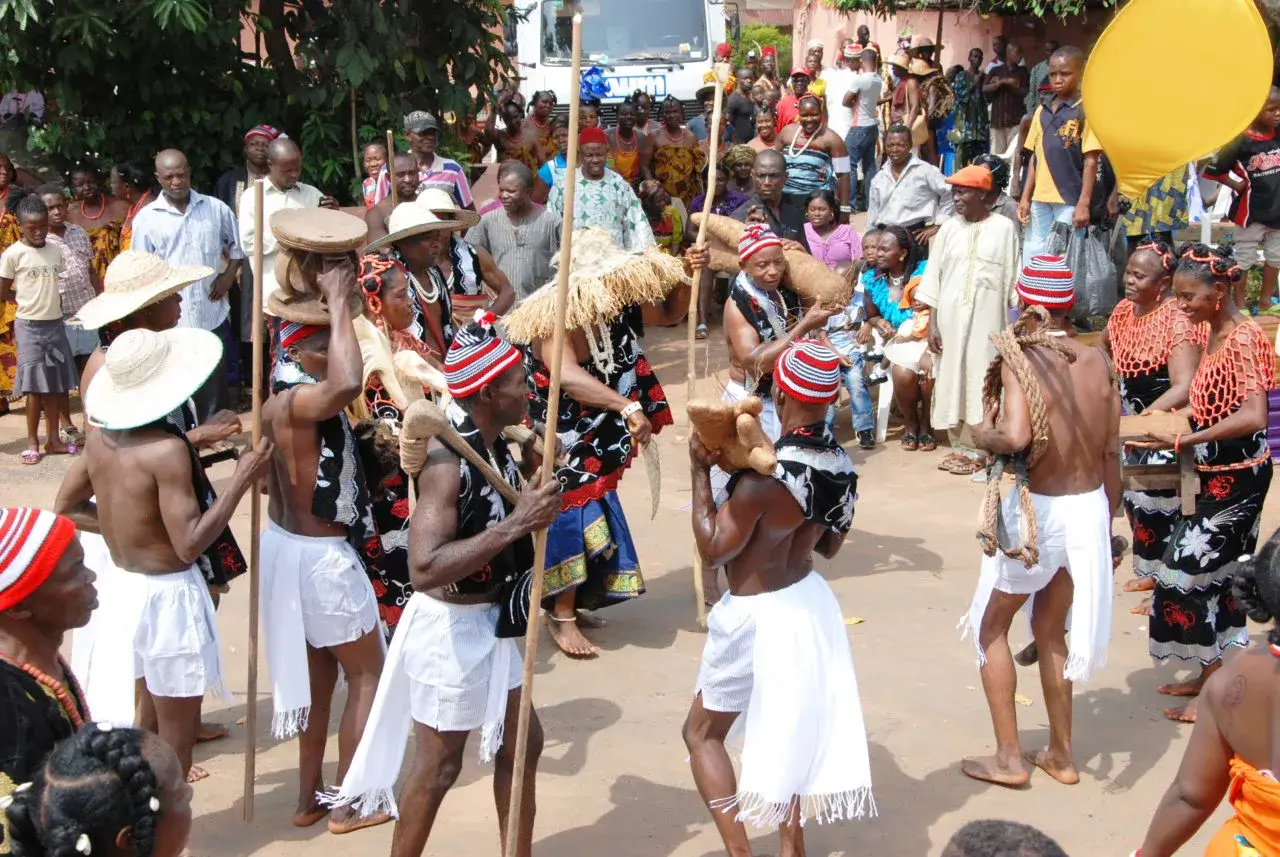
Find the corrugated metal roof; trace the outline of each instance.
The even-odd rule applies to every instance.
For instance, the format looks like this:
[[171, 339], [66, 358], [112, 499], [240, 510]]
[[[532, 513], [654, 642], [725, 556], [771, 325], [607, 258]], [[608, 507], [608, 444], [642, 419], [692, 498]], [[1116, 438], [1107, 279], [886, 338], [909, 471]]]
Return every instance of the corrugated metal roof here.
[[747, 9], [742, 11], [740, 18], [743, 23], [757, 23], [782, 28], [791, 28], [794, 24], [793, 13], [792, 9]]

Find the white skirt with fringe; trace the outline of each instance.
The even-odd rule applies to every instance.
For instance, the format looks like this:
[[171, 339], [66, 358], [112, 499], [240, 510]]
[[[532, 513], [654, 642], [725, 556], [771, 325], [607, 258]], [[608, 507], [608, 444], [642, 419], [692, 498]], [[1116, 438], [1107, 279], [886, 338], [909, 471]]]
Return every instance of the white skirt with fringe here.
[[[1067, 569], [1073, 581], [1073, 599], [1067, 620], [1070, 637], [1069, 655], [1064, 668], [1064, 678], [1070, 681], [1085, 681], [1106, 664], [1112, 617], [1112, 586], [1110, 506], [1103, 486], [1088, 493], [1061, 496], [1031, 495], [1037, 519], [1039, 563], [1031, 568], [997, 550], [996, 556], [983, 558], [978, 585], [968, 612], [958, 624], [963, 636], [972, 635], [980, 667], [987, 661], [979, 639], [979, 629], [993, 590], [1016, 595], [1033, 595], [1048, 586], [1060, 569]], [[1016, 534], [1024, 531], [1017, 491], [1010, 491], [1001, 502], [1005, 531]]]
[[750, 597], [726, 593], [708, 615], [708, 635], [696, 687], [707, 710], [742, 713], [733, 730], [743, 736], [738, 794], [712, 801], [713, 811], [737, 811], [737, 820], [760, 827], [777, 827], [786, 823], [797, 806], [801, 825], [811, 817], [822, 823], [875, 816], [868, 750], [852, 656], [840, 607], [827, 582], [814, 570], [802, 580], [784, 589]]

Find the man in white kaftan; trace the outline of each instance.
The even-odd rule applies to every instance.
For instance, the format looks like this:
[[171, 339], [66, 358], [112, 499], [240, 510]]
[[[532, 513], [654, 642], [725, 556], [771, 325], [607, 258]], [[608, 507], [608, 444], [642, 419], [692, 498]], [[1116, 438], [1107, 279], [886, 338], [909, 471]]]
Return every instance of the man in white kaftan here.
[[952, 449], [953, 472], [972, 473], [981, 454], [969, 443], [966, 427], [982, 424], [982, 389], [985, 373], [996, 352], [989, 336], [1004, 329], [1008, 322], [1008, 310], [1015, 302], [1014, 286], [1019, 272], [1019, 245], [1017, 227], [1005, 217], [992, 216], [983, 199], [990, 187], [991, 172], [983, 167], [967, 167], [948, 179], [958, 214], [943, 224], [932, 243], [928, 263], [914, 297], [932, 309], [929, 330], [930, 347], [938, 354], [932, 409], [932, 426], [947, 430]]

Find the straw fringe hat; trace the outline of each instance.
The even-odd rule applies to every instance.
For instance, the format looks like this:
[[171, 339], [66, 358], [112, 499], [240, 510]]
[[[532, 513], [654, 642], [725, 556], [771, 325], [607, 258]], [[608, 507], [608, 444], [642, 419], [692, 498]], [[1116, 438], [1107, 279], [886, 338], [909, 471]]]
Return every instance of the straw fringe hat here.
[[185, 402], [201, 387], [217, 366], [223, 351], [222, 342], [215, 333], [195, 328], [176, 328], [161, 332], [139, 329], [126, 331], [116, 338], [106, 353], [104, 369], [96, 374], [85, 394], [85, 409], [91, 423], [102, 428], [122, 430], [148, 425], [164, 417]]
[[200, 266], [174, 267], [158, 256], [144, 251], [124, 250], [108, 266], [105, 274], [103, 292], [86, 303], [69, 322], [87, 330], [94, 330], [120, 320], [149, 305], [153, 304], [214, 273], [211, 268]]
[[[629, 306], [663, 300], [676, 286], [691, 284], [682, 261], [651, 247], [640, 253], [629, 253], [617, 245], [607, 231], [597, 228], [586, 228], [573, 233], [568, 291], [566, 303], [566, 330], [572, 331], [615, 320]], [[552, 280], [521, 302], [519, 306], [499, 320], [507, 340], [520, 345], [551, 338], [554, 332], [557, 280]]]

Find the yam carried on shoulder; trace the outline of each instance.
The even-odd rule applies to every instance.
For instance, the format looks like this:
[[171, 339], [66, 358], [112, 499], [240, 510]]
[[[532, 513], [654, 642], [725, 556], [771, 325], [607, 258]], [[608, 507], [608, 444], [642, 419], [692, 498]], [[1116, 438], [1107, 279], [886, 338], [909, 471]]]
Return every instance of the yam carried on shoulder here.
[[758, 420], [764, 406], [760, 397], [750, 396], [738, 402], [731, 403], [716, 399], [691, 400], [687, 406], [690, 424], [707, 450], [721, 452], [720, 467], [727, 472], [746, 469], [751, 469], [762, 475], [772, 476], [777, 463], [776, 453], [772, 444]]

